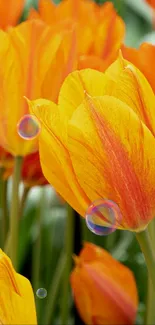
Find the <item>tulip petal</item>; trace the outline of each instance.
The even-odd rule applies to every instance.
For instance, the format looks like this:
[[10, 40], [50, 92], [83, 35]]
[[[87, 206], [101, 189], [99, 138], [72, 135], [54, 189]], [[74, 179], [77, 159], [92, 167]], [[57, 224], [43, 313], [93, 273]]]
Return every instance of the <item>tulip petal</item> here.
[[[84, 247], [80, 254], [80, 257], [81, 263], [84, 262], [88, 265], [93, 262], [99, 262], [103, 265], [99, 269], [103, 272], [107, 271], [108, 276], [117, 284], [121, 286], [123, 283], [124, 292], [126, 291], [134, 304], [137, 304], [137, 292], [132, 272], [125, 266], [115, 259], [109, 253], [109, 252], [102, 248], [91, 243], [85, 241], [84, 246]], [[127, 276], [128, 277], [128, 281], [130, 281], [130, 286], [129, 283], [124, 281], [124, 280]], [[111, 265], [113, 266], [111, 269]]]
[[39, 139], [40, 156], [41, 164], [45, 177], [55, 188], [58, 193], [66, 200], [82, 215], [84, 214], [87, 205], [89, 201], [87, 197], [80, 187], [76, 178], [73, 170], [71, 161], [67, 150], [63, 142], [63, 139], [61, 131], [62, 126], [60, 122], [59, 113], [57, 106], [53, 103], [47, 100], [37, 100], [29, 103], [30, 107], [32, 113], [36, 115], [40, 121], [42, 125], [41, 133]]
[[[76, 71], [70, 74], [65, 80], [62, 86], [60, 91], [58, 103], [59, 103], [58, 107], [60, 116], [61, 123], [63, 128], [64, 136], [63, 136], [65, 141], [67, 142], [66, 137], [67, 137], [66, 130], [68, 122], [72, 115], [75, 109], [81, 104], [85, 97], [85, 92], [91, 95], [92, 96], [100, 96], [104, 94], [105, 94], [106, 76], [105, 78], [104, 74], [98, 71], [90, 69], [84, 69], [86, 70]], [[93, 80], [95, 82], [92, 82], [92, 78]]]
[[101, 13], [100, 11], [101, 18], [99, 22], [99, 24], [95, 33], [94, 52], [97, 56], [101, 57], [106, 63], [107, 68], [109, 64], [113, 62], [116, 57], [116, 53], [117, 53], [124, 38], [125, 30], [125, 25], [121, 17], [118, 16], [116, 12], [112, 3], [110, 2], [106, 2], [101, 9]]
[[16, 273], [14, 270], [10, 260], [1, 250], [0, 253], [0, 288], [1, 286], [0, 295], [0, 321], [4, 324], [18, 324], [22, 325], [27, 324], [37, 324], [35, 306], [33, 293], [32, 288], [29, 281], [24, 277]]
[[[66, 77], [70, 72], [74, 71], [77, 66], [77, 43], [75, 35], [75, 31], [73, 27], [72, 27], [70, 31], [66, 31], [63, 36], [63, 39], [52, 62], [50, 67], [48, 70], [42, 86], [42, 89], [43, 97], [47, 98], [55, 102], [57, 102], [60, 89], [63, 82]], [[49, 86], [49, 85], [54, 85], [50, 87]]]
[[48, 24], [52, 23], [50, 22], [53, 21], [54, 21], [56, 17], [55, 16], [55, 12], [56, 6], [53, 1], [49, 0], [40, 0], [39, 3], [39, 5], [38, 10], [40, 14], [40, 18]]
[[41, 96], [41, 88], [45, 77], [61, 41], [60, 35], [53, 37], [53, 31], [43, 23], [38, 21], [29, 21], [21, 24], [17, 27], [13, 29], [8, 33], [0, 32], [0, 44], [1, 42], [0, 57], [0, 104], [3, 108], [0, 112], [1, 129], [0, 132], [0, 143], [10, 154], [23, 156], [29, 153], [36, 151], [38, 146], [38, 142], [37, 139], [26, 141], [19, 136], [17, 132], [17, 125], [19, 121], [24, 115], [29, 113], [27, 103], [24, 98], [25, 95], [29, 98], [34, 99]]
[[[105, 295], [105, 301], [102, 300], [102, 305], [104, 305], [106, 313], [104, 315], [102, 319], [105, 322], [102, 324], [107, 324], [109, 318], [109, 314], [113, 314], [113, 324], [120, 324], [133, 324], [133, 319], [135, 319], [137, 308], [136, 310], [135, 302], [131, 301], [136, 294], [136, 289], [135, 284], [134, 287], [134, 295], [132, 294], [130, 299], [128, 289], [127, 294], [125, 286], [122, 291], [122, 282], [126, 277], [125, 268], [119, 271], [121, 275], [120, 279], [115, 274], [114, 270], [112, 270], [112, 276], [109, 270], [114, 268], [108, 268], [109, 275], [107, 275], [104, 269], [104, 265], [106, 268], [106, 263], [103, 264], [99, 263], [93, 263], [93, 265], [85, 264], [84, 268], [85, 268], [88, 273], [88, 276], [93, 280], [97, 290], [99, 291], [104, 298]], [[129, 277], [129, 271], [130, 270], [126, 269], [128, 277], [128, 282], [127, 287], [130, 283], [134, 285], [132, 274], [131, 275], [131, 280]], [[117, 281], [121, 279], [121, 284]], [[113, 310], [111, 309], [113, 305]]]
[[[17, 124], [21, 116], [21, 110], [19, 110], [19, 106], [21, 109], [21, 102], [23, 102], [22, 93], [22, 78], [18, 58], [14, 50], [11, 46], [9, 39], [8, 34], [1, 31], [0, 34], [0, 41], [1, 45], [0, 54], [0, 94], [1, 92], [0, 101], [0, 105], [3, 109], [0, 110], [0, 121], [1, 125], [0, 132], [0, 144], [8, 151], [14, 155], [15, 151], [20, 153], [29, 151], [29, 149], [33, 150], [36, 145], [35, 141], [25, 143], [25, 141], [18, 136], [17, 129]], [[18, 145], [22, 149], [18, 151]], [[14, 115], [11, 113], [13, 108]]]
[[[36, 99], [40, 94], [40, 83], [44, 79], [47, 72], [50, 66], [52, 60], [55, 56], [61, 41], [60, 35], [54, 35], [52, 29], [39, 20], [33, 20], [28, 22], [21, 24], [16, 28], [12, 29], [9, 34], [12, 43], [17, 53], [20, 60], [21, 70], [23, 70], [24, 82], [24, 86], [23, 95], [31, 99]], [[26, 105], [26, 101], [24, 104]]]
[[133, 63], [145, 76], [149, 82], [154, 92], [155, 92], [155, 77], [154, 73], [151, 72], [154, 71], [155, 67], [154, 59], [155, 55], [155, 45], [147, 43], [142, 43], [138, 49], [126, 47], [125, 45], [123, 46], [122, 47], [122, 51], [124, 58]]
[[85, 102], [78, 107], [73, 114], [68, 126], [68, 147], [74, 169], [78, 180], [81, 186], [92, 202], [100, 198], [106, 198], [114, 201], [119, 206], [123, 216], [120, 228], [131, 229], [137, 231], [144, 229], [149, 221], [154, 215], [155, 199], [155, 170], [154, 166], [155, 156], [155, 151], [151, 149], [155, 146], [155, 140], [148, 128], [141, 122], [136, 114], [126, 104], [111, 96], [107, 96], [95, 98], [88, 96]]
[[6, 3], [4, 0], [0, 0], [0, 14], [1, 12], [0, 27], [2, 29], [7, 29], [8, 27], [16, 25], [20, 16], [22, 13], [23, 7], [24, 9], [25, 0], [16, 0], [18, 1], [11, 0], [7, 0], [7, 5], [6, 7]]
[[96, 55], [97, 56], [93, 55], [81, 55], [80, 57], [79, 55], [78, 64], [78, 69], [80, 70], [88, 68], [94, 69], [99, 71], [103, 71], [103, 72], [105, 71], [107, 67], [107, 63], [101, 58]]
[[153, 92], [148, 82], [141, 72], [135, 67], [131, 64], [123, 59], [124, 58], [120, 58], [112, 64], [106, 72], [107, 76], [109, 76], [110, 81], [109, 82], [109, 90], [107, 86], [106, 94], [108, 94], [120, 99], [133, 109], [139, 116], [146, 125], [151, 131], [155, 136], [155, 116], [154, 112], [155, 102], [155, 97]]

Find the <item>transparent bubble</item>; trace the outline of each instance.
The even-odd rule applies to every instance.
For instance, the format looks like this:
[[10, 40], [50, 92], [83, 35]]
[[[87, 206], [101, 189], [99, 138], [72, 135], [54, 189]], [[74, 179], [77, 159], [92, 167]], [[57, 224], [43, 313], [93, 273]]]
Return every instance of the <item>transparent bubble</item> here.
[[34, 115], [31, 115], [27, 114], [29, 115], [24, 115], [20, 120], [17, 125], [17, 131], [20, 137], [26, 140], [31, 140], [35, 138], [39, 135], [41, 128], [40, 124], [38, 120]]
[[116, 203], [110, 200], [106, 199], [99, 199], [92, 203], [89, 207], [86, 213], [86, 223], [88, 228], [95, 234], [101, 236], [105, 236], [110, 234], [114, 232], [120, 224], [122, 219], [122, 216], [119, 208]]
[[42, 299], [46, 298], [47, 294], [47, 290], [44, 288], [39, 288], [36, 292], [37, 297], [41, 299]]

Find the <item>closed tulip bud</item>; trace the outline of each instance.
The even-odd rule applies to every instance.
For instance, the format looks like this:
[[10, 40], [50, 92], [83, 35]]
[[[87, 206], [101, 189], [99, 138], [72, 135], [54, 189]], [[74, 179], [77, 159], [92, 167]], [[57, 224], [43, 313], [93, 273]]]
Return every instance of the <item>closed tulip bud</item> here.
[[86, 242], [79, 256], [80, 257], [75, 257], [75, 267], [71, 274], [71, 288], [72, 286], [74, 300], [80, 315], [84, 322], [89, 325], [103, 325], [134, 324], [136, 316], [138, 301], [137, 290], [134, 277], [131, 271], [126, 267], [117, 261], [106, 251], [95, 245]]

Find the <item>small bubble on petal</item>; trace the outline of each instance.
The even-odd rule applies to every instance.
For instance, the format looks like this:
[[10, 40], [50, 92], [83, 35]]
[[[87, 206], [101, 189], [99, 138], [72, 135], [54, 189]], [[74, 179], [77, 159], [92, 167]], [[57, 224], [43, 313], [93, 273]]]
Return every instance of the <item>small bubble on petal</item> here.
[[122, 216], [119, 208], [117, 204], [110, 200], [106, 199], [101, 199], [94, 201], [88, 208], [86, 214], [86, 224], [90, 231], [91, 231], [95, 234], [101, 236], [105, 236], [110, 234], [114, 232], [119, 226], [121, 222], [122, 218]]

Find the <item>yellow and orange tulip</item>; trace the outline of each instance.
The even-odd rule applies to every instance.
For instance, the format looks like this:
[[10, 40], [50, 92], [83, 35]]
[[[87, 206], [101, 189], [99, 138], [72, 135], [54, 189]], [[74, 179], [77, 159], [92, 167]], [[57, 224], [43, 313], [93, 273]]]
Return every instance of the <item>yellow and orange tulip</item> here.
[[89, 325], [104, 325], [111, 324], [115, 325], [122, 324], [134, 324], [136, 316], [138, 302], [138, 298], [136, 284], [133, 274], [129, 269], [117, 261], [106, 251], [97, 246], [90, 243], [85, 243], [84, 247], [81, 252], [79, 257], [75, 257], [75, 267], [71, 274], [71, 285], [75, 302], [80, 315], [84, 322]]
[[33, 292], [30, 283], [26, 278], [15, 272], [10, 259], [0, 249], [0, 309], [0, 323], [5, 325], [10, 324], [17, 324], [22, 325], [29, 324], [33, 325], [37, 324], [35, 305]]
[[1, 125], [0, 132], [0, 144], [2, 147], [13, 155], [25, 156], [37, 150], [38, 146], [37, 140], [25, 141], [17, 134], [17, 125], [19, 121], [24, 115], [29, 113], [28, 105], [24, 97], [25, 96], [31, 99], [34, 99], [44, 95], [44, 88], [47, 94], [51, 86], [48, 82], [47, 76], [51, 67], [52, 62], [61, 40], [61, 36], [53, 32], [53, 30], [42, 22], [36, 20], [25, 22], [16, 27], [11, 29], [8, 33], [0, 31], [0, 41], [1, 45], [0, 50], [0, 104], [1, 108], [0, 113], [0, 121]]
[[4, 30], [8, 28], [8, 27], [15, 26], [17, 23], [21, 15], [25, 4], [25, 0], [15, 0], [17, 1], [11, 0], [7, 0], [7, 4], [5, 0], [0, 0], [0, 28]]
[[115, 202], [119, 207], [122, 214], [122, 220], [118, 228], [127, 229], [138, 232], [144, 230], [149, 222], [155, 215], [155, 170], [153, 162], [155, 158], [155, 151], [151, 149], [155, 147], [155, 116], [154, 112], [155, 102], [155, 96], [149, 84], [143, 75], [131, 64], [120, 58], [111, 65], [105, 74], [89, 69], [74, 72], [68, 76], [62, 86], [59, 96], [58, 105], [43, 99], [30, 102], [31, 112], [39, 118], [42, 124], [42, 129], [39, 139], [40, 155], [43, 172], [48, 181], [54, 186], [57, 192], [77, 210], [80, 214], [84, 216], [89, 205], [97, 199], [106, 198]]

